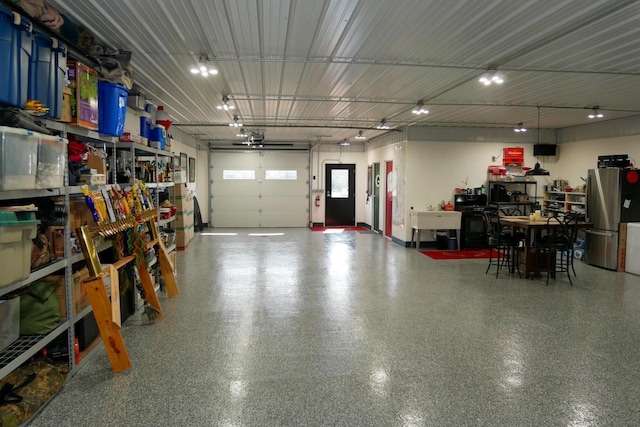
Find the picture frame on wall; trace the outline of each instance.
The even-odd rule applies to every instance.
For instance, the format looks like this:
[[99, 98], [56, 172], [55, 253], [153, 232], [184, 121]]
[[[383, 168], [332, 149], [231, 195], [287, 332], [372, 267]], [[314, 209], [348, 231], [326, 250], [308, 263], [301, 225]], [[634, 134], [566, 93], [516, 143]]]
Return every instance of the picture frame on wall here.
[[186, 153], [180, 153], [180, 161], [179, 165], [182, 170], [186, 171], [188, 166], [188, 157]]
[[189, 182], [195, 182], [196, 180], [196, 159], [191, 157], [189, 157], [188, 162], [188, 170]]

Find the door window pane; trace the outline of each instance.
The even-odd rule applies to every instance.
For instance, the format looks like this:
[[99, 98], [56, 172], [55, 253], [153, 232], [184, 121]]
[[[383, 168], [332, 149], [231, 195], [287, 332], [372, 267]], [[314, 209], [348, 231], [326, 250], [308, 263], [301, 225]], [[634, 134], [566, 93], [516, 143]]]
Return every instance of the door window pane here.
[[338, 198], [349, 198], [349, 171], [346, 169], [331, 169], [331, 198], [335, 199]]
[[223, 170], [223, 180], [255, 180], [255, 170]]
[[265, 170], [265, 179], [270, 180], [297, 180], [297, 170]]

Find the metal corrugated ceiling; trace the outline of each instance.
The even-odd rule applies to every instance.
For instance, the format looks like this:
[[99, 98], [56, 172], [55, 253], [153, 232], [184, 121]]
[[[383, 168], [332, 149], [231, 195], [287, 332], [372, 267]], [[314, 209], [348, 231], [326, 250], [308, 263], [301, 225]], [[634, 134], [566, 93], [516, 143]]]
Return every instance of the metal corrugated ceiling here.
[[[164, 106], [183, 130], [220, 146], [238, 141], [237, 130], [227, 126], [236, 113], [246, 129], [264, 131], [265, 141], [288, 141], [301, 144], [352, 139], [361, 128], [369, 139], [383, 133], [374, 127], [384, 118], [396, 130], [407, 125], [511, 127], [520, 122], [534, 129], [539, 105], [541, 127], [562, 128], [588, 123], [586, 106], [600, 105], [606, 120], [640, 115], [640, 71], [640, 2], [627, 0], [421, 0], [155, 0], [118, 1], [106, 0], [57, 0], [51, 2], [79, 24], [91, 29], [105, 45], [132, 51], [136, 81], [153, 102]], [[505, 74], [507, 82], [499, 87], [483, 87], [476, 79], [493, 63]], [[204, 78], [189, 73], [201, 53], [207, 53], [220, 74]], [[418, 100], [424, 100], [431, 113], [418, 117], [409, 113]], [[232, 114], [215, 108], [226, 94], [237, 109]]]

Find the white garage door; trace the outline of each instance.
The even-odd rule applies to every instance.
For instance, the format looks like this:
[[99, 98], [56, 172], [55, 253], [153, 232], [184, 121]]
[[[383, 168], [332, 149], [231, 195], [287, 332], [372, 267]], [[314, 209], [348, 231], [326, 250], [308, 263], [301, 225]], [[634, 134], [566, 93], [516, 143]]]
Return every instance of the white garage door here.
[[228, 152], [212, 151], [210, 158], [211, 193], [210, 216], [210, 224], [214, 227], [307, 227], [309, 223], [309, 151], [254, 151]]

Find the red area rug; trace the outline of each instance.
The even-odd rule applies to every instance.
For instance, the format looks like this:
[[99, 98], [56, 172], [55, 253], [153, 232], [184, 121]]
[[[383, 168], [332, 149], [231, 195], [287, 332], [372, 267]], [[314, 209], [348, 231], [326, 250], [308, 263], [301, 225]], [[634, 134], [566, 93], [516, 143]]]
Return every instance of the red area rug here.
[[[446, 259], [487, 259], [490, 257], [490, 253], [489, 249], [472, 249], [470, 250], [429, 250], [419, 251], [423, 254], [433, 259], [439, 260]], [[493, 250], [493, 257], [497, 257], [497, 251]]]
[[331, 226], [329, 227], [310, 227], [311, 232], [312, 231], [319, 232], [323, 232], [329, 230], [333, 230], [337, 231], [341, 230], [346, 231], [368, 231], [369, 229], [359, 226]]

